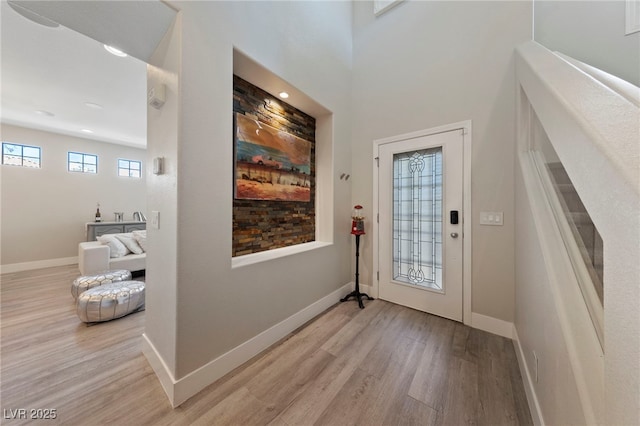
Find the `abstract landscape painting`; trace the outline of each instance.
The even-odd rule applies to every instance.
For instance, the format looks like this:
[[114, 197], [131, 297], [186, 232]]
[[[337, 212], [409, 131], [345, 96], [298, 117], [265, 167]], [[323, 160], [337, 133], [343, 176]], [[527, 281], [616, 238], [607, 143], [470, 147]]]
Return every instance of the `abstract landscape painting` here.
[[311, 143], [301, 138], [259, 122], [240, 113], [236, 113], [235, 145], [235, 199], [295, 201], [310, 201], [311, 185]]

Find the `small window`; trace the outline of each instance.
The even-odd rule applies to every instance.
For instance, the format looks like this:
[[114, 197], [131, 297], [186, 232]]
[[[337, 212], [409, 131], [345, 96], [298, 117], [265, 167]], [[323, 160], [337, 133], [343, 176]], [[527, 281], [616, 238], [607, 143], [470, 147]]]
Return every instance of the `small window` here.
[[97, 155], [88, 154], [73, 152], [68, 152], [68, 171], [73, 172], [89, 173], [96, 174], [97, 172], [97, 167], [98, 159]]
[[41, 168], [41, 148], [39, 147], [2, 142], [2, 165], [13, 165], [34, 168]]
[[134, 160], [118, 159], [118, 176], [125, 177], [141, 178], [141, 162]]

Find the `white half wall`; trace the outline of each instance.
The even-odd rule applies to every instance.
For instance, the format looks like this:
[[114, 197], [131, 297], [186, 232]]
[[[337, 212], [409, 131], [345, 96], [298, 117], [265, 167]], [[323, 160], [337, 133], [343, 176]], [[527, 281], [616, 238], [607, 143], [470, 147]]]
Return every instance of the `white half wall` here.
[[[549, 277], [533, 216], [532, 210], [520, 167], [517, 167], [516, 184], [516, 230], [517, 234], [516, 247], [516, 315], [515, 324], [517, 332], [516, 348], [532, 415], [541, 420], [538, 424], [561, 425], [588, 425], [580, 399], [578, 387], [571, 364], [568, 345], [563, 332], [553, 293], [553, 282]], [[602, 378], [603, 368], [600, 364], [591, 374]], [[594, 331], [594, 344], [598, 344]], [[544, 203], [544, 199], [536, 201]], [[590, 321], [586, 326], [591, 327]]]
[[[4, 165], [0, 166], [2, 207], [1, 216], [2, 267], [4, 272], [70, 263], [70, 259], [78, 256], [78, 243], [85, 240], [85, 223], [94, 220], [97, 202], [104, 221], [114, 220], [113, 212], [125, 212], [125, 219], [131, 220], [134, 211], [146, 211], [145, 186], [146, 150], [3, 124], [1, 128], [2, 141], [41, 147], [41, 169]], [[73, 151], [98, 155], [98, 173], [94, 175], [67, 171], [67, 151]], [[119, 177], [117, 173], [117, 158], [142, 161], [143, 177], [139, 179]]]
[[[640, 301], [640, 187], [640, 108], [534, 41], [518, 47], [516, 55], [517, 76], [520, 87], [518, 167], [516, 191], [516, 329], [528, 369], [538, 368], [539, 378], [534, 387], [546, 422], [550, 424], [640, 424], [640, 318], [637, 311]], [[531, 159], [531, 139], [543, 135], [550, 141], [604, 242], [604, 342], [601, 346], [555, 221]]]

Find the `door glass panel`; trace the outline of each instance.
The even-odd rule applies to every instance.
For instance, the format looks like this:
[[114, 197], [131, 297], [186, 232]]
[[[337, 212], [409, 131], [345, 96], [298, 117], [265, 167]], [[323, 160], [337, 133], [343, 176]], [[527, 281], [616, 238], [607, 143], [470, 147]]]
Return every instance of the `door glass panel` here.
[[442, 291], [442, 147], [429, 149], [394, 154], [393, 165], [393, 269], [392, 276], [394, 281]]

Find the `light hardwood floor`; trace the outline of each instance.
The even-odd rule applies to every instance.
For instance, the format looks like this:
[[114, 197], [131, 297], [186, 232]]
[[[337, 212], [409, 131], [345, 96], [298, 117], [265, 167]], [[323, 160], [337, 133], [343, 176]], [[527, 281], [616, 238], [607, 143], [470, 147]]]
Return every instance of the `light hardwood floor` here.
[[506, 339], [447, 320], [379, 300], [367, 302], [363, 311], [353, 302], [338, 304], [263, 353], [208, 387], [176, 409], [172, 409], [157, 379], [141, 352], [141, 337], [144, 327], [144, 311], [117, 320], [88, 327], [76, 318], [69, 285], [79, 273], [73, 266], [1, 275], [1, 389], [2, 425], [24, 424], [29, 421], [9, 418], [19, 409], [25, 409], [28, 418], [32, 409], [56, 409], [56, 419], [37, 423], [73, 425], [113, 424], [124, 425], [375, 425], [528, 425], [532, 423], [512, 343]]

